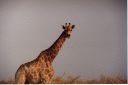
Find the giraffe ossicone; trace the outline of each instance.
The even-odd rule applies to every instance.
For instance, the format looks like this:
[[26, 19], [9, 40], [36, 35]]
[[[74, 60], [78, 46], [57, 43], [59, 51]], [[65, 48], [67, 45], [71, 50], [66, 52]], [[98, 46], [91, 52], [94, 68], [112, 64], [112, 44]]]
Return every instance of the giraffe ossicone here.
[[54, 75], [54, 70], [52, 64], [53, 61], [57, 55], [62, 46], [66, 39], [67, 38], [69, 38], [71, 34], [72, 30], [75, 26], [76, 25], [71, 25], [71, 23], [67, 23], [69, 24], [66, 23], [66, 24], [62, 26], [62, 27], [64, 30], [57, 40], [47, 49], [41, 52], [36, 59], [35, 59], [31, 61], [21, 65], [16, 72], [15, 77], [15, 83], [20, 84], [30, 83], [31, 84], [38, 84], [40, 83], [47, 84], [51, 83], [53, 75]]

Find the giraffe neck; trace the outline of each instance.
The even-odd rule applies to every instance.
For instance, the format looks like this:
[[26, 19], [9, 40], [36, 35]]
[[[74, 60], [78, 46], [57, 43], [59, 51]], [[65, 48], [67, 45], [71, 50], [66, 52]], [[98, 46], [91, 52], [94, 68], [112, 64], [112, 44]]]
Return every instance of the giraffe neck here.
[[53, 61], [57, 55], [62, 46], [66, 39], [66, 34], [64, 30], [58, 39], [57, 39], [51, 47], [46, 50], [46, 51], [48, 55], [48, 57], [51, 62], [53, 62]]

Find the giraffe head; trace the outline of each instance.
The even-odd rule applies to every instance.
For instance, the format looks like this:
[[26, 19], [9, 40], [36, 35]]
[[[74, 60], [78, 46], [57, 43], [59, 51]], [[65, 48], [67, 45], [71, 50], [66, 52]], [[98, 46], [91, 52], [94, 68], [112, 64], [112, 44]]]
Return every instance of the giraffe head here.
[[69, 24], [65, 23], [65, 25], [62, 25], [62, 27], [64, 30], [65, 34], [67, 38], [71, 38], [70, 37], [72, 30], [73, 28], [74, 30], [75, 25], [71, 25], [71, 23], [67, 23]]

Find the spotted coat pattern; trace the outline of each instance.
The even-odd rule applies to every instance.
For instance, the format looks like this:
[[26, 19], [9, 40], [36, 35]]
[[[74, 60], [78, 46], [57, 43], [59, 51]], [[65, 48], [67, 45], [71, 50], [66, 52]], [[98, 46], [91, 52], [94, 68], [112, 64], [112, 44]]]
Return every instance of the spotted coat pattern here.
[[69, 34], [70, 32], [68, 31], [73, 31], [71, 30], [75, 27], [69, 23], [69, 24], [68, 26], [66, 22], [65, 26], [63, 26], [64, 31], [62, 33], [60, 36], [55, 42], [52, 46], [45, 50], [41, 52], [37, 58], [31, 61], [21, 65], [18, 69], [15, 75], [15, 83], [22, 84], [28, 83], [29, 84], [38, 84], [40, 83], [47, 84], [51, 83], [52, 78], [54, 74], [54, 70], [52, 64], [53, 61], [57, 55], [62, 46], [66, 39], [67, 38], [69, 38], [70, 34]]

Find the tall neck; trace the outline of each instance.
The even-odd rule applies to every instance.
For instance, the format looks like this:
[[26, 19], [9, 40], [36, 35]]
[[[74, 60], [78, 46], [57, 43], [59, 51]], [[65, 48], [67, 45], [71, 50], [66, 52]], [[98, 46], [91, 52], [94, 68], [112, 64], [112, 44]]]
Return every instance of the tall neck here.
[[59, 37], [54, 43], [51, 47], [46, 50], [48, 55], [49, 60], [52, 62], [53, 62], [53, 61], [57, 55], [62, 46], [66, 39], [66, 35], [64, 30], [61, 35]]

